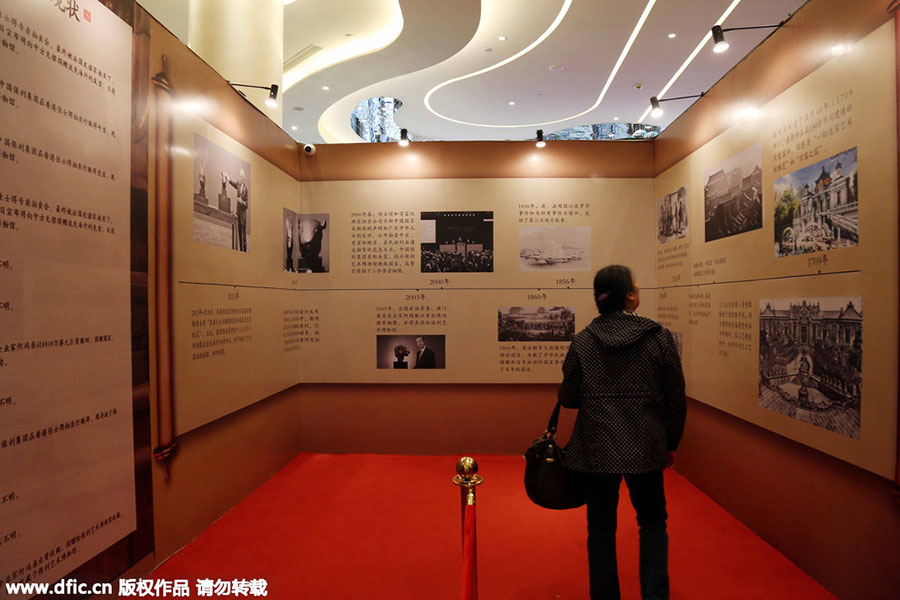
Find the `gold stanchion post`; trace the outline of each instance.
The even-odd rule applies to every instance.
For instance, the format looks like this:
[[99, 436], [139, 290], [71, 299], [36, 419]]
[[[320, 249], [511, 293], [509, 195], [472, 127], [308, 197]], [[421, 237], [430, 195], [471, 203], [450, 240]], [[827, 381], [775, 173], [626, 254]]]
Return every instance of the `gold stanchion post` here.
[[477, 553], [475, 511], [475, 488], [483, 482], [483, 477], [477, 474], [478, 468], [477, 462], [472, 457], [461, 457], [456, 464], [457, 475], [453, 479], [453, 483], [460, 487], [463, 559], [462, 586], [462, 592], [461, 599], [466, 600], [477, 600]]

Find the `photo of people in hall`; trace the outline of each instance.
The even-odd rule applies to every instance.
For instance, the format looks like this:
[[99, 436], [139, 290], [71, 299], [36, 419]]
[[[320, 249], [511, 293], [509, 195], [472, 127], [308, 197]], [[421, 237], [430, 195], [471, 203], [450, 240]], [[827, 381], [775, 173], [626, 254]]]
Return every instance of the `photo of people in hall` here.
[[421, 243], [421, 273], [445, 272], [493, 272], [493, 211], [446, 211], [444, 212], [422, 212], [420, 217]]

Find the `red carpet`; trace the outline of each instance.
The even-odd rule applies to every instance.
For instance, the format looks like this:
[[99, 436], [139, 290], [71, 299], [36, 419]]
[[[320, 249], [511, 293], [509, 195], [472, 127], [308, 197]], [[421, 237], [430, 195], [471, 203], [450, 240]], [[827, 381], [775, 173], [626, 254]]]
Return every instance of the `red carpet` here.
[[[461, 581], [461, 531], [459, 491], [451, 482], [457, 457], [304, 454], [298, 457], [151, 575], [168, 579], [182, 578], [195, 579], [267, 579], [269, 598], [324, 600], [459, 600]], [[551, 511], [535, 507], [525, 496], [521, 481], [524, 467], [522, 457], [476, 456], [485, 482], [477, 490], [479, 599], [484, 600], [577, 600], [588, 599], [584, 510]], [[669, 517], [671, 600], [806, 600], [835, 598], [675, 472], [667, 471], [666, 482]], [[623, 599], [640, 599], [637, 566], [637, 532], [635, 520], [623, 483], [619, 520], [619, 568]]]

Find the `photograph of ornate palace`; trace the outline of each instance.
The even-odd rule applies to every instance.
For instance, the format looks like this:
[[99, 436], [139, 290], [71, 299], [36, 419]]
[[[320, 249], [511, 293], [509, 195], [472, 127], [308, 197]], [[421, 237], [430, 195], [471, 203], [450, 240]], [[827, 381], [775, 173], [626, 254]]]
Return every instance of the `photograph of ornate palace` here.
[[673, 240], [688, 237], [688, 216], [687, 191], [685, 186], [681, 186], [679, 189], [662, 197], [657, 203], [658, 211], [658, 242], [663, 243]]
[[538, 341], [549, 342], [570, 342], [575, 334], [575, 314], [573, 308], [556, 306], [552, 307], [529, 307], [514, 306], [498, 308], [498, 342], [534, 342]]
[[775, 180], [774, 227], [775, 257], [781, 257], [858, 245], [857, 147], [854, 147]]
[[705, 173], [706, 183], [704, 187], [705, 231], [705, 241], [707, 242], [762, 228], [762, 156], [760, 144], [755, 144]]
[[831, 297], [821, 298], [760, 300], [759, 383], [759, 403], [762, 407], [854, 439], [859, 439], [862, 372], [862, 298]]

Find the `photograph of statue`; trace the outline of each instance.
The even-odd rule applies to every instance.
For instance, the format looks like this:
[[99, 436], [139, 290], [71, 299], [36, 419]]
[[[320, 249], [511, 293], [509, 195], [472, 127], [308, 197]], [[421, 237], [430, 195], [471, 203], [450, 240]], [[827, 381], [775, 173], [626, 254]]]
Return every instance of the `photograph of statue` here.
[[755, 144], [705, 173], [704, 192], [705, 241], [708, 242], [762, 228], [762, 153], [760, 144]]
[[295, 251], [297, 236], [297, 214], [291, 210], [287, 208], [283, 209], [284, 225], [284, 243], [283, 247], [284, 251], [283, 255], [284, 259], [284, 270], [290, 272], [296, 272], [297, 268], [297, 255]]
[[376, 348], [377, 356], [376, 365], [378, 369], [397, 369], [401, 370], [418, 369], [446, 369], [446, 341], [444, 335], [430, 334], [413, 334], [411, 335], [377, 335]]
[[575, 332], [575, 314], [573, 308], [557, 306], [551, 307], [533, 307], [512, 306], [498, 308], [498, 342], [571, 342]]
[[493, 272], [493, 211], [445, 211], [443, 212], [422, 212], [420, 217], [421, 237], [421, 272]]
[[862, 374], [862, 327], [863, 307], [861, 297], [826, 297], [818, 298], [760, 300], [759, 379], [759, 403], [762, 407], [854, 439], [859, 439]]
[[297, 257], [297, 272], [304, 273], [328, 273], [330, 268], [329, 261], [330, 235], [328, 227], [329, 214], [297, 214], [297, 249], [294, 253]]
[[775, 257], [782, 257], [859, 245], [859, 219], [857, 165], [857, 148], [854, 147], [775, 180], [774, 229]]
[[686, 186], [681, 186], [679, 189], [662, 197], [657, 204], [658, 230], [658, 242], [663, 243], [687, 237], [688, 233], [688, 198]]
[[519, 228], [519, 271], [589, 271], [591, 267], [591, 227], [574, 227], [524, 226]]
[[[251, 193], [250, 164], [244, 161], [198, 134], [194, 134], [193, 193], [193, 241], [245, 252], [249, 252], [250, 228], [250, 203]], [[216, 179], [220, 184], [216, 190]]]

